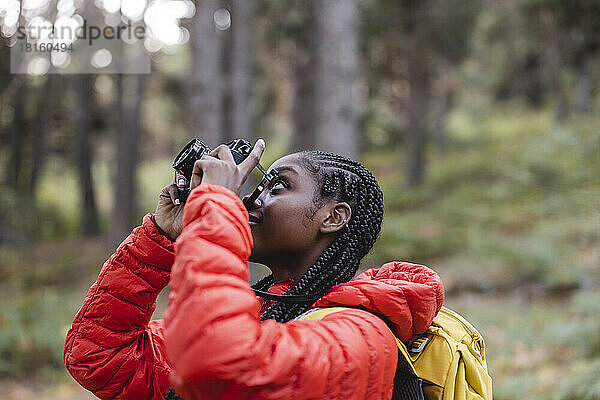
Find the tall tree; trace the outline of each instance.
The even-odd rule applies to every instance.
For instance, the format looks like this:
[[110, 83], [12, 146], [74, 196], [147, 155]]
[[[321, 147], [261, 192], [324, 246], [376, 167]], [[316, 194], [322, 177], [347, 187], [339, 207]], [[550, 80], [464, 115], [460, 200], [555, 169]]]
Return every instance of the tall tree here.
[[479, 10], [478, 2], [474, 0], [406, 0], [394, 1], [380, 0], [365, 4], [363, 11], [365, 17], [362, 43], [367, 62], [374, 62], [375, 66], [368, 65], [371, 96], [381, 96], [390, 91], [390, 87], [405, 88], [397, 91], [402, 93], [393, 95], [398, 98], [395, 106], [401, 128], [405, 133], [404, 137], [407, 163], [406, 178], [407, 185], [413, 187], [423, 183], [426, 167], [425, 151], [430, 133], [436, 124], [429, 121], [432, 117], [437, 121], [441, 120], [448, 108], [442, 104], [433, 105], [432, 94], [435, 84], [438, 80], [437, 75], [456, 65], [468, 54], [470, 33], [474, 24], [474, 20]]
[[357, 101], [355, 87], [358, 69], [358, 0], [317, 0], [315, 5], [316, 9], [317, 32], [317, 63], [315, 83], [316, 121], [315, 130], [319, 148], [324, 150], [333, 151], [354, 158], [358, 157], [357, 114]]
[[540, 14], [539, 17], [544, 48], [543, 57], [550, 90], [555, 103], [556, 117], [558, 121], [564, 121], [569, 113], [569, 106], [566, 93], [561, 80], [561, 72], [564, 55], [562, 54], [561, 37], [558, 23], [554, 12], [548, 8], [539, 9]]
[[315, 97], [315, 90], [317, 49], [316, 47], [318, 39], [316, 29], [317, 25], [316, 20], [316, 0], [305, 0], [303, 11], [304, 11], [303, 20], [299, 28], [296, 36], [297, 50], [294, 64], [295, 88], [294, 106], [293, 111], [294, 128], [293, 144], [294, 150], [298, 150], [313, 149], [317, 147], [315, 127], [316, 106]]
[[92, 94], [92, 80], [91, 75], [85, 74], [73, 76], [73, 80], [76, 102], [76, 106], [74, 115], [75, 123], [75, 152], [77, 171], [79, 178], [81, 198], [81, 230], [84, 235], [89, 236], [99, 234], [99, 220], [94, 188], [92, 173], [92, 162], [93, 152], [90, 144], [91, 140], [92, 120], [91, 102]]
[[19, 178], [22, 165], [23, 132], [24, 130], [24, 101], [23, 99], [25, 91], [24, 85], [19, 85], [15, 92], [12, 103], [12, 118], [10, 128], [10, 142], [9, 140], [10, 155], [8, 159], [8, 162], [5, 167], [5, 181], [9, 188], [16, 191], [20, 185]]
[[543, 69], [546, 73], [546, 85], [555, 107], [557, 120], [561, 121], [565, 119], [571, 110], [568, 97], [568, 86], [563, 78], [565, 70], [571, 69], [576, 77], [574, 111], [587, 112], [591, 109], [591, 93], [595, 87], [590, 77], [588, 61], [596, 56], [600, 47], [600, 3], [596, 1], [582, 0], [574, 0], [567, 2], [556, 0], [520, 0], [521, 10], [525, 17], [526, 26], [533, 35], [537, 34], [538, 42], [542, 44], [541, 49], [541, 57]]
[[190, 134], [201, 139], [212, 148], [222, 142], [223, 135], [222, 116], [223, 96], [222, 57], [222, 47], [221, 38], [215, 28], [214, 15], [215, 11], [221, 8], [221, 2], [217, 0], [196, 1], [196, 13], [191, 23], [191, 37], [195, 39], [190, 41], [192, 58], [191, 68], [188, 78], [188, 85], [186, 95]]
[[437, 148], [440, 153], [445, 153], [447, 146], [446, 115], [453, 105], [456, 88], [456, 81], [454, 75], [453, 70], [444, 60], [440, 60], [437, 67], [436, 78], [432, 90], [432, 124], [431, 133]]
[[28, 216], [30, 212], [24, 204], [29, 202], [28, 193], [24, 192], [25, 186], [22, 181], [23, 155], [24, 140], [23, 139], [25, 126], [24, 97], [26, 89], [24, 82], [19, 82], [13, 89], [12, 96], [1, 106], [9, 106], [12, 110], [8, 138], [9, 149], [10, 153], [6, 161], [4, 174], [6, 178], [0, 184], [0, 198], [3, 202], [3, 207], [0, 208], [0, 243], [10, 243], [16, 245], [22, 245], [26, 243], [28, 238], [28, 218], [22, 218]]
[[3, 236], [16, 244], [21, 244], [34, 239], [39, 228], [35, 198], [37, 185], [43, 160], [48, 152], [46, 148], [46, 138], [49, 127], [49, 115], [52, 104], [49, 103], [52, 89], [51, 83], [55, 77], [49, 76], [11, 82], [3, 94], [10, 95], [11, 101], [5, 103], [10, 113], [10, 134], [8, 135], [10, 156], [6, 157], [7, 161], [5, 175], [5, 188], [6, 198], [2, 199], [8, 207], [3, 208], [0, 217], [0, 241]]
[[137, 170], [139, 155], [138, 147], [141, 134], [141, 107], [144, 90], [144, 75], [117, 75], [117, 94], [116, 111], [118, 115], [118, 128], [116, 132], [117, 158], [117, 167], [115, 173], [114, 185], [115, 191], [114, 195], [113, 210], [112, 238], [114, 242], [119, 242], [128, 234], [137, 222], [138, 203], [137, 198]]
[[408, 119], [406, 143], [408, 152], [407, 179], [408, 186], [413, 187], [419, 185], [423, 180], [425, 165], [425, 147], [429, 133], [428, 116], [430, 97], [429, 91], [432, 80], [432, 70], [433, 66], [422, 47], [426, 39], [428, 28], [418, 22], [418, 16], [424, 13], [426, 2], [421, 2], [411, 9], [414, 21], [405, 38], [406, 62], [406, 79], [409, 85], [409, 92], [407, 108]]
[[49, 129], [51, 128], [50, 123], [51, 115], [51, 107], [50, 100], [52, 99], [57, 80], [59, 76], [52, 74], [45, 76], [45, 81], [39, 90], [39, 96], [37, 104], [37, 113], [33, 135], [32, 152], [32, 161], [31, 170], [29, 178], [29, 186], [28, 191], [34, 199], [39, 177], [43, 163], [48, 152], [47, 145]]
[[232, 12], [232, 26], [231, 24], [232, 44], [230, 69], [231, 79], [231, 136], [235, 138], [243, 138], [250, 139], [253, 126], [250, 107], [252, 72], [252, 39], [253, 29], [252, 29], [254, 9], [255, 5], [253, 0], [231, 0]]

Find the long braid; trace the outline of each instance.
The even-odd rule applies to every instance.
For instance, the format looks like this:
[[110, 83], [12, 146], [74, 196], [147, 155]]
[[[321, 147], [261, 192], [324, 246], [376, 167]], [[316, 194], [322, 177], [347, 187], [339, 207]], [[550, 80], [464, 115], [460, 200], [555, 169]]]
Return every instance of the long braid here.
[[267, 276], [266, 276], [255, 283], [252, 286], [253, 289], [262, 290], [266, 290], [271, 286], [274, 284], [274, 279], [272, 274], [271, 274]]
[[[357, 271], [360, 261], [372, 247], [376, 240], [380, 231], [383, 215], [383, 195], [376, 180], [370, 172], [359, 163], [333, 153], [314, 151], [306, 151], [299, 154], [307, 171], [316, 176], [318, 183], [314, 201], [318, 207], [326, 201], [332, 199], [348, 202], [352, 210], [352, 214], [350, 220], [342, 232], [307, 271], [285, 294], [294, 295], [305, 295], [316, 298], [325, 295], [330, 288], [338, 284], [349, 281]], [[305, 304], [274, 302], [262, 315], [261, 319], [274, 319], [280, 322], [287, 322], [306, 310], [310, 306]], [[268, 287], [273, 278], [268, 277], [255, 284], [255, 289], [259, 285]]]

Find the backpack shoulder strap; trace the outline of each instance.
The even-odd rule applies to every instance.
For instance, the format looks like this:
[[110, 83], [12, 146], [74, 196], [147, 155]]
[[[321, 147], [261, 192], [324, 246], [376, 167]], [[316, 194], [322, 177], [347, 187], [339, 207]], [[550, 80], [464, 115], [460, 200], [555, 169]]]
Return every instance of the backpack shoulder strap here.
[[[295, 318], [298, 320], [321, 320], [326, 316], [335, 313], [351, 309], [354, 310], [358, 309], [375, 315], [377, 315], [369, 311], [358, 308], [348, 307], [327, 307], [323, 308], [317, 308], [311, 309]], [[403, 372], [411, 375], [417, 378], [417, 373], [412, 363], [412, 361], [408, 351], [406, 345], [394, 335], [399, 352], [399, 357], [398, 367]]]
[[[396, 371], [394, 378], [394, 386], [391, 400], [424, 400], [423, 380], [417, 374], [412, 362], [405, 344], [394, 335], [398, 349], [398, 359]], [[320, 320], [328, 315], [350, 309], [358, 309], [377, 316], [387, 323], [383, 317], [364, 309], [351, 307], [329, 307], [325, 308], [320, 308], [310, 309], [296, 318], [298, 320]]]

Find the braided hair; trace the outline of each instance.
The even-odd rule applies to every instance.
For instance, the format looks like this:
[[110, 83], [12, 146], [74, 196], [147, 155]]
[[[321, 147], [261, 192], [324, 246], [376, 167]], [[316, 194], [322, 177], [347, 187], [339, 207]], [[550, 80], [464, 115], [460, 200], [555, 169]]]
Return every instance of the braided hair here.
[[[305, 295], [312, 298], [320, 298], [334, 286], [352, 279], [358, 269], [360, 260], [370, 251], [380, 232], [383, 216], [383, 194], [374, 176], [360, 163], [333, 153], [318, 151], [303, 151], [298, 154], [305, 169], [316, 177], [317, 184], [313, 200], [317, 209], [330, 200], [345, 201], [350, 205], [352, 212], [350, 220], [341, 233], [297, 282], [283, 294], [287, 295]], [[275, 302], [264, 311], [261, 320], [272, 319], [281, 322], [287, 322], [304, 312], [311, 305], [307, 304]], [[253, 289], [266, 290], [275, 282], [270, 274], [253, 285]]]

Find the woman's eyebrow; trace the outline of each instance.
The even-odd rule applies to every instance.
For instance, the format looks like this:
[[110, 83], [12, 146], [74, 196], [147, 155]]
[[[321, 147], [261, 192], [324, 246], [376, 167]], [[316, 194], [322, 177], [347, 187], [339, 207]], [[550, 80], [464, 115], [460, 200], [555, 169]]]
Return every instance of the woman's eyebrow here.
[[281, 172], [288, 171], [293, 173], [297, 175], [298, 175], [298, 173], [294, 167], [290, 166], [283, 166], [275, 168], [279, 173]]

